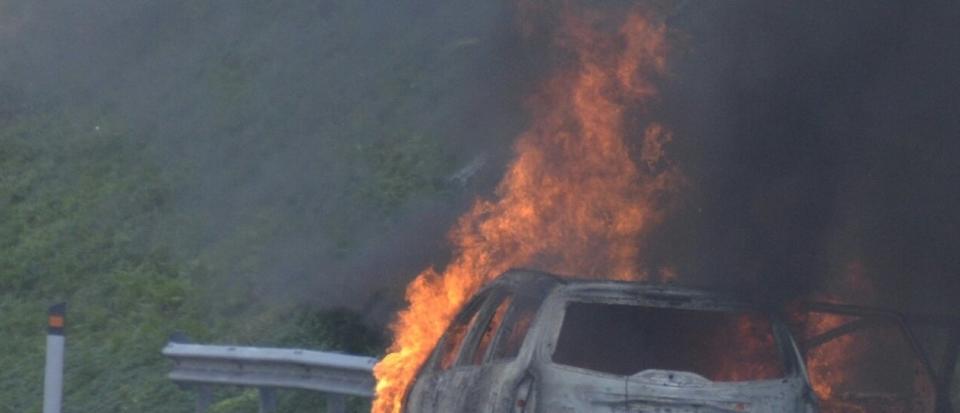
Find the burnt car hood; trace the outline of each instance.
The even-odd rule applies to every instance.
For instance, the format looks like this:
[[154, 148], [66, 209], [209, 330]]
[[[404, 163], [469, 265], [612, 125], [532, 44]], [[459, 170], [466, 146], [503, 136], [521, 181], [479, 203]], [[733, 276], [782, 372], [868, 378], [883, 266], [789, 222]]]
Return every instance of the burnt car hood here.
[[773, 380], [742, 382], [714, 382], [693, 373], [661, 370], [647, 370], [631, 376], [618, 376], [562, 366], [554, 366], [546, 375], [544, 384], [553, 389], [550, 401], [543, 411], [554, 412], [679, 413], [800, 413], [802, 403], [795, 398], [803, 392], [804, 381], [800, 378], [789, 377]]
[[792, 399], [796, 394], [800, 394], [803, 386], [803, 380], [786, 378], [782, 379], [744, 382], [713, 382], [694, 373], [660, 370], [647, 370], [626, 378], [626, 411], [640, 413], [669, 411], [674, 412], [720, 413], [735, 412], [789, 412], [797, 405], [797, 401]]

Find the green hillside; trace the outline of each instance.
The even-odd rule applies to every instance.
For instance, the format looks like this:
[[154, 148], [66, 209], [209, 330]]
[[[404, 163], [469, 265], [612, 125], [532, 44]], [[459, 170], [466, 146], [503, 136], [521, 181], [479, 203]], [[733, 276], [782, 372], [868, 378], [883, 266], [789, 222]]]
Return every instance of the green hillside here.
[[[379, 285], [352, 272], [371, 252], [378, 234], [403, 219], [415, 203], [446, 203], [452, 196], [442, 181], [480, 148], [502, 146], [502, 126], [480, 127], [479, 119], [511, 110], [498, 97], [499, 62], [490, 58], [507, 34], [493, 30], [504, 16], [500, 7], [457, 1], [438, 7], [401, 7], [383, 2], [289, 0], [222, 2], [183, 0], [162, 3], [100, 0], [82, 6], [66, 1], [36, 2], [11, 0], [0, 4], [0, 232], [0, 412], [40, 412], [41, 404], [45, 311], [50, 303], [69, 302], [65, 412], [192, 412], [193, 396], [165, 379], [169, 366], [159, 353], [171, 333], [181, 331], [198, 342], [302, 347], [378, 355], [385, 343], [381, 327], [359, 312], [363, 305], [400, 294], [396, 282]], [[258, 400], [254, 391], [223, 389], [213, 412], [255, 412]], [[280, 412], [323, 411], [321, 395], [282, 391]]]
[[[349, 311], [321, 311], [297, 305], [271, 306], [251, 302], [243, 317], [221, 317], [222, 306], [243, 298], [226, 296], [222, 302], [205, 301], [204, 281], [215, 272], [230, 269], [226, 263], [204, 266], [174, 256], [163, 232], [177, 214], [168, 205], [174, 183], [127, 138], [130, 131], [101, 118], [99, 130], [90, 127], [93, 119], [80, 115], [62, 113], [41, 115], [25, 114], [6, 120], [0, 131], [0, 201], [4, 219], [0, 223], [0, 330], [3, 334], [0, 343], [0, 401], [4, 411], [21, 412], [39, 411], [41, 403], [45, 312], [46, 305], [62, 300], [69, 302], [68, 355], [65, 412], [191, 412], [191, 396], [165, 380], [167, 365], [158, 352], [172, 332], [182, 331], [198, 341], [256, 343], [335, 349], [376, 355], [382, 340]], [[253, 411], [257, 399], [227, 392], [224, 411]], [[305, 395], [283, 399], [288, 409], [305, 402]]]

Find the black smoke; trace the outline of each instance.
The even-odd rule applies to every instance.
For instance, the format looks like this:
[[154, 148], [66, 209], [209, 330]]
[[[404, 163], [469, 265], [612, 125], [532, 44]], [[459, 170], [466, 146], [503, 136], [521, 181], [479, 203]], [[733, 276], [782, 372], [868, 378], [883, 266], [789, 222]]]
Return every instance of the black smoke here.
[[[673, 70], [663, 97], [664, 115], [676, 136], [673, 152], [690, 180], [683, 205], [659, 233], [651, 254], [678, 266], [681, 272], [709, 284], [751, 286], [758, 293], [784, 298], [843, 287], [845, 275], [859, 266], [878, 292], [878, 302], [896, 307], [957, 313], [954, 303], [960, 295], [960, 113], [960, 5], [956, 2], [880, 2], [864, 1], [787, 3], [759, 1], [688, 2], [667, 21], [674, 33]], [[845, 299], [865, 300], [870, 292], [847, 288]]]
[[[445, 233], [475, 194], [491, 189], [522, 121], [520, 80], [513, 17], [505, 2], [246, 0], [231, 2], [184, 0], [163, 1], [97, 0], [88, 2], [11, 0], [0, 5], [0, 120], [10, 112], [72, 112], [98, 130], [122, 130], [144, 150], [144, 159], [159, 166], [173, 187], [165, 205], [173, 217], [155, 236], [188, 260], [197, 258], [197, 276], [215, 287], [248, 289], [251, 300], [314, 301], [323, 305], [364, 306], [379, 292], [398, 299], [408, 278], [444, 255]], [[487, 160], [468, 182], [450, 182], [447, 178], [479, 157]], [[204, 262], [212, 262], [221, 268], [205, 272]]]
[[[171, 206], [184, 216], [164, 234], [186, 252], [230, 249], [238, 228], [270, 228], [266, 241], [244, 246], [237, 258], [255, 256], [260, 264], [243, 269], [260, 294], [338, 304], [390, 303], [393, 308], [404, 284], [428, 263], [442, 264], [447, 248], [443, 235], [476, 194], [488, 194], [509, 155], [512, 140], [523, 127], [522, 98], [534, 91], [548, 65], [537, 44], [519, 34], [513, 1], [239, 1], [235, 2], [98, 0], [86, 2], [10, 0], [0, 7], [0, 119], [15, 111], [42, 110], [62, 102], [119, 117], [154, 160], [191, 181], [176, 188]], [[960, 6], [955, 2], [858, 1], [785, 3], [744, 0], [717, 2], [651, 2], [665, 16], [671, 38], [671, 69], [655, 114], [675, 133], [670, 155], [689, 179], [674, 210], [649, 242], [646, 263], [671, 266], [688, 280], [719, 286], [748, 286], [758, 293], [787, 298], [833, 287], [853, 265], [874, 281], [884, 303], [919, 309], [957, 311], [948, 304], [960, 295], [960, 75]], [[491, 158], [472, 187], [403, 199], [386, 222], [376, 220], [381, 208], [351, 195], [353, 186], [377, 172], [364, 150], [405, 143], [419, 135], [442, 143], [443, 165], [431, 179], [440, 181], [482, 153]], [[591, 2], [625, 10], [631, 1]], [[355, 159], [340, 156], [357, 147]]]

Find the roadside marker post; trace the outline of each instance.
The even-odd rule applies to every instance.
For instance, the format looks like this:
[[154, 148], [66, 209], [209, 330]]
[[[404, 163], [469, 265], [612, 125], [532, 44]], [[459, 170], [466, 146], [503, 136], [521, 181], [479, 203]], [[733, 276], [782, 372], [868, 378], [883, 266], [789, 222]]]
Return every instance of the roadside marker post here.
[[48, 311], [48, 332], [46, 346], [46, 360], [44, 380], [44, 390], [43, 413], [61, 413], [63, 394], [63, 379], [65, 344], [65, 323], [66, 303], [61, 303], [50, 307]]

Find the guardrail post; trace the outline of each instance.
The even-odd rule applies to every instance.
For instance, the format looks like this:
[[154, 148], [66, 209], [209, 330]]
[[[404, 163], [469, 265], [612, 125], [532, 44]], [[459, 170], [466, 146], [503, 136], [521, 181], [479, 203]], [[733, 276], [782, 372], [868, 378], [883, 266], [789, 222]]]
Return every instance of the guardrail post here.
[[259, 390], [260, 407], [259, 410], [260, 413], [271, 413], [275, 411], [277, 406], [276, 392], [275, 389], [267, 387], [260, 387]]
[[335, 394], [326, 394], [326, 413], [346, 413], [346, 399], [343, 395]]
[[48, 308], [48, 332], [46, 346], [46, 361], [44, 379], [44, 390], [43, 413], [60, 413], [62, 405], [65, 343], [65, 319], [66, 303], [61, 303]]
[[197, 386], [196, 413], [205, 413], [209, 408], [212, 403], [212, 390], [210, 386], [201, 384]]

